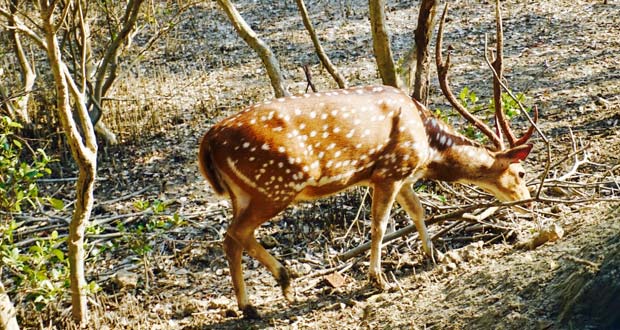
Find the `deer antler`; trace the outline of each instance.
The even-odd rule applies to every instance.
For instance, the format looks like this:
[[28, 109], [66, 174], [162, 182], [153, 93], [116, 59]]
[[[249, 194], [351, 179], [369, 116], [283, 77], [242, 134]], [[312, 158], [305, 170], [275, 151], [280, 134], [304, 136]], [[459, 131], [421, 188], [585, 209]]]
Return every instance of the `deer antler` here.
[[443, 28], [448, 8], [448, 4], [446, 4], [443, 11], [440, 22], [436, 45], [436, 64], [438, 73], [438, 77], [441, 89], [444, 95], [455, 109], [467, 120], [476, 127], [489, 138], [498, 151], [503, 149], [503, 143], [500, 137], [490, 128], [479, 119], [471, 114], [456, 98], [449, 87], [448, 80], [448, 72], [450, 65], [450, 53], [449, 51], [445, 62], [443, 61], [442, 50]]
[[[499, 0], [496, 0], [496, 52], [495, 59], [491, 62], [486, 55], [489, 54], [485, 35], [485, 59], [490, 66], [493, 73], [493, 89], [496, 125], [499, 126], [509, 142], [510, 147], [513, 147], [521, 145], [528, 141], [535, 130], [535, 128], [532, 124], [528, 130], [521, 138], [517, 139], [512, 131], [504, 113], [503, 108], [501, 95], [502, 91], [503, 67], [503, 31], [501, 13], [501, 9]], [[538, 111], [537, 107], [534, 107], [534, 118], [533, 123], [535, 124], [538, 119]]]

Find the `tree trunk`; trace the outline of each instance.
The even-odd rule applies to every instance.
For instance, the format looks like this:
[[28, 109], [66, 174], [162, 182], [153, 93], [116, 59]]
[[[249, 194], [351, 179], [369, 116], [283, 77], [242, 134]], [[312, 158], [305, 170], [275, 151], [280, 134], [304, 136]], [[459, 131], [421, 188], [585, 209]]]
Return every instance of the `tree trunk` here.
[[384, 12], [385, 0], [369, 0], [369, 12], [373, 42], [373, 48], [379, 72], [383, 82], [383, 84], [398, 87], [398, 82], [391, 50], [389, 38], [385, 25], [385, 14]]
[[417, 56], [415, 78], [414, 86], [412, 96], [415, 99], [426, 105], [428, 104], [429, 85], [430, 75], [429, 44], [431, 39], [436, 12], [437, 0], [422, 0], [418, 17], [417, 27], [415, 31], [415, 39]]
[[11, 301], [6, 293], [2, 282], [0, 282], [0, 330], [19, 330], [19, 327], [16, 318], [15, 319], [16, 312]]
[[317, 54], [320, 60], [323, 65], [334, 79], [340, 88], [347, 88], [347, 83], [343, 76], [340, 74], [331, 62], [329, 58], [326, 54], [319, 41], [315, 31], [309, 17], [307, 9], [303, 0], [296, 0], [300, 13], [302, 17], [303, 23], [308, 32], [309, 33]]
[[[68, 69], [62, 60], [54, 22], [54, 9], [55, 3], [50, 6], [42, 0], [41, 5], [41, 16], [47, 45], [46, 49], [56, 88], [57, 108], [60, 120], [74, 159], [78, 165], [79, 170], [75, 208], [70, 226], [68, 239], [70, 271], [72, 306], [72, 314], [75, 321], [79, 324], [86, 324], [88, 317], [87, 300], [84, 292], [86, 285], [84, 270], [84, 260], [85, 256], [84, 245], [85, 228], [93, 206], [93, 194], [96, 166], [97, 146], [93, 127], [86, 106], [86, 99], [71, 77]], [[70, 92], [74, 99], [79, 120], [83, 123], [83, 132], [81, 135], [72, 113], [70, 98]]]
[[237, 32], [246, 43], [258, 54], [266, 69], [272, 85], [276, 97], [280, 97], [289, 95], [285, 85], [285, 81], [282, 75], [279, 63], [271, 49], [267, 46], [265, 42], [261, 40], [246, 22], [233, 5], [231, 1], [227, 0], [217, 0], [218, 4], [223, 8], [234, 27]]

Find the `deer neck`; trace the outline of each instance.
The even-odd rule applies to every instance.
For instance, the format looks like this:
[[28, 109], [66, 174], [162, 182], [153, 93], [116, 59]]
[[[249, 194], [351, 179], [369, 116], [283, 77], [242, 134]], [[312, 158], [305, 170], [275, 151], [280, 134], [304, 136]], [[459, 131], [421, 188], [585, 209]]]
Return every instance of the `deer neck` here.
[[492, 152], [485, 147], [465, 137], [427, 112], [421, 114], [428, 140], [429, 151], [424, 173], [423, 177], [428, 179], [452, 182], [474, 183], [479, 181], [480, 177], [489, 169], [491, 168], [495, 160]]

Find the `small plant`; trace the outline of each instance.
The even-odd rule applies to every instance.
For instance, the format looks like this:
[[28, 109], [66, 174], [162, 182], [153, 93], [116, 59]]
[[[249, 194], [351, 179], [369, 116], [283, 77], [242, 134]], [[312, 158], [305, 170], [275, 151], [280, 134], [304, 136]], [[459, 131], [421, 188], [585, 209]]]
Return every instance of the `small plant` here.
[[63, 208], [62, 201], [48, 197], [44, 198], [39, 197], [39, 191], [36, 183], [37, 179], [51, 174], [51, 170], [46, 166], [53, 160], [41, 149], [32, 152], [32, 160], [29, 162], [24, 161], [22, 153], [25, 144], [15, 135], [16, 131], [22, 128], [21, 124], [12, 120], [7, 116], [0, 116], [0, 209], [12, 212], [21, 212], [24, 202], [34, 206], [37, 201], [42, 201], [50, 204], [55, 208]]
[[[479, 100], [475, 92], [466, 87], [464, 87], [458, 95], [459, 101], [472, 113], [474, 113], [485, 110], [489, 116], [492, 116], [495, 112], [493, 99], [491, 99], [487, 105], [478, 102]], [[507, 93], [502, 93], [502, 105], [503, 111], [506, 115], [507, 120], [511, 120], [515, 116], [519, 114], [519, 104]], [[487, 139], [483, 133], [470, 124], [461, 130], [462, 134], [472, 139], [482, 142]], [[526, 99], [525, 93], [517, 93], [516, 97], [520, 103], [524, 103]], [[526, 110], [530, 112], [531, 108]]]
[[0, 240], [0, 257], [5, 268], [14, 275], [14, 291], [26, 293], [25, 299], [33, 302], [39, 310], [51, 302], [56, 301], [62, 294], [66, 293], [69, 286], [69, 266], [65, 252], [59, 247], [64, 244], [66, 239], [60, 237], [55, 230], [47, 237], [38, 240], [26, 250], [22, 250], [13, 243], [13, 233], [20, 225], [14, 221], [10, 221], [0, 228], [2, 236]]

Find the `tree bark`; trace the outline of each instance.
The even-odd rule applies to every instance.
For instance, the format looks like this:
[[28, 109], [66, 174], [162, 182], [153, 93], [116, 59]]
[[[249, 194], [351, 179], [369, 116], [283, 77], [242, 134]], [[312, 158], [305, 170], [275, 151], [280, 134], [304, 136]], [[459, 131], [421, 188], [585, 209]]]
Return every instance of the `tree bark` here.
[[[47, 47], [46, 51], [49, 59], [56, 88], [57, 111], [73, 157], [79, 168], [75, 208], [70, 225], [68, 242], [69, 254], [72, 306], [72, 314], [75, 321], [79, 324], [86, 324], [88, 317], [88, 313], [86, 295], [84, 291], [87, 284], [85, 279], [84, 262], [85, 255], [84, 244], [85, 229], [93, 206], [93, 193], [95, 180], [97, 147], [94, 131], [86, 106], [86, 98], [76, 85], [62, 59], [57, 37], [57, 31], [54, 22], [54, 11], [56, 2], [50, 6], [46, 2], [41, 1], [41, 14]], [[72, 94], [77, 110], [77, 116], [83, 124], [83, 131], [81, 135], [72, 112], [70, 98]]]
[[20, 330], [15, 316], [16, 312], [14, 308], [12, 303], [7, 294], [1, 281], [0, 284], [0, 330]]
[[236, 9], [232, 2], [228, 0], [217, 0], [218, 3], [224, 10], [236, 31], [247, 44], [258, 54], [266, 69], [272, 85], [276, 97], [280, 97], [289, 95], [285, 83], [280, 67], [279, 62], [272, 51], [265, 42], [261, 40], [246, 22]]
[[430, 76], [429, 44], [432, 36], [437, 4], [438, 0], [422, 0], [418, 17], [417, 27], [415, 31], [415, 39], [417, 56], [414, 87], [412, 97], [425, 105], [428, 105], [429, 84]]
[[334, 79], [340, 88], [347, 88], [347, 82], [334, 66], [325, 52], [319, 41], [313, 26], [310, 20], [309, 15], [307, 9], [303, 0], [296, 0], [300, 13], [302, 17], [303, 23], [306, 29], [310, 35], [312, 41], [318, 57], [323, 65]]
[[398, 87], [398, 82], [390, 45], [389, 37], [385, 25], [385, 14], [384, 12], [385, 0], [369, 0], [369, 12], [373, 42], [373, 48], [379, 72], [383, 82], [383, 84]]

